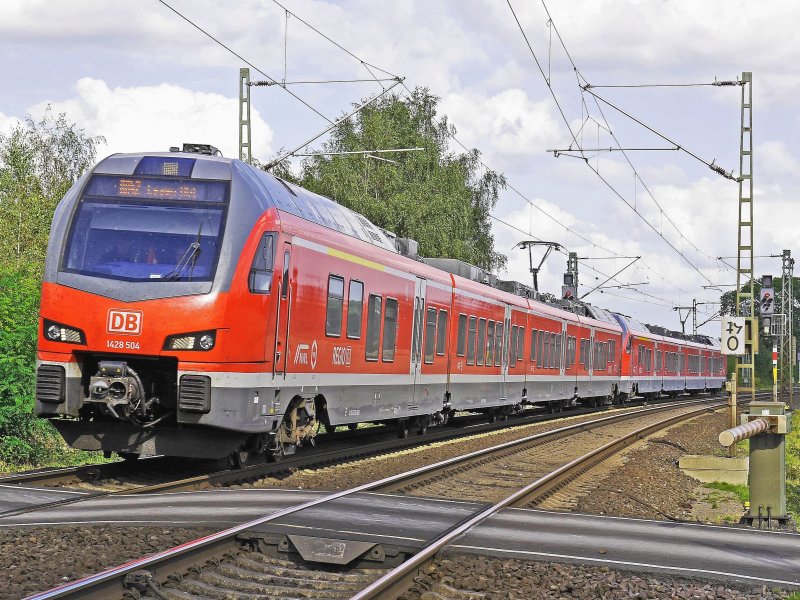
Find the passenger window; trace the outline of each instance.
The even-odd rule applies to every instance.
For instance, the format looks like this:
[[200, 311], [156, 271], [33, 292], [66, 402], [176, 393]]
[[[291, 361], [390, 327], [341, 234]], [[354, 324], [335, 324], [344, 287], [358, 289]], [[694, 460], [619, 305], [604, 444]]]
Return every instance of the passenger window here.
[[469, 320], [469, 325], [467, 345], [467, 365], [474, 365], [475, 355], [476, 329], [477, 317], [471, 316]]
[[284, 254], [284, 259], [282, 277], [282, 287], [281, 294], [282, 298], [287, 298], [288, 293], [289, 279], [289, 274], [290, 252], [286, 250]]
[[537, 341], [537, 364], [541, 369], [543, 366], [543, 345], [544, 343], [543, 338], [545, 332], [539, 330], [537, 336], [538, 340]]
[[271, 290], [271, 285], [273, 277], [274, 261], [274, 234], [270, 233], [265, 233], [260, 242], [252, 262], [248, 280], [248, 285], [250, 293], [263, 294], [268, 294]]
[[534, 362], [536, 357], [536, 330], [532, 328], [531, 332], [530, 357], [530, 362]]
[[349, 286], [348, 299], [347, 324], [347, 337], [353, 339], [360, 339], [362, 331], [363, 292], [364, 288], [363, 283], [351, 279]]
[[525, 334], [525, 329], [521, 325], [518, 330], [517, 347], [517, 352], [518, 360], [524, 361]]
[[366, 360], [371, 361], [378, 361], [382, 298], [381, 296], [370, 294], [368, 302], [367, 313], [366, 347], [365, 356]]
[[457, 343], [457, 356], [464, 356], [466, 347], [466, 333], [467, 315], [461, 313], [458, 320]]
[[550, 368], [550, 333], [544, 332], [545, 337], [544, 342], [544, 353], [543, 368]]
[[501, 322], [497, 322], [495, 329], [495, 345], [494, 366], [501, 366], [502, 358], [502, 349], [504, 330], [504, 324]]
[[485, 345], [486, 325], [486, 321], [484, 318], [480, 318], [478, 326], [478, 336], [477, 347], [476, 364], [483, 367], [485, 355]]
[[387, 362], [394, 362], [395, 350], [398, 315], [398, 303], [396, 299], [391, 298], [387, 298], [384, 315], [382, 354], [382, 361]]
[[518, 328], [516, 325], [512, 325], [511, 330], [510, 343], [510, 347], [509, 366], [515, 366], [517, 359], [517, 342]]
[[343, 306], [344, 284], [344, 278], [330, 274], [328, 286], [328, 295], [326, 317], [326, 335], [338, 337], [341, 335], [342, 313]]
[[432, 307], [428, 307], [427, 311], [425, 337], [425, 344], [424, 361], [428, 364], [433, 363], [434, 359], [435, 342], [437, 309]]
[[445, 354], [447, 334], [447, 311], [443, 310], [439, 310], [438, 319], [437, 330], [436, 353], [437, 355], [442, 356]]
[[556, 355], [555, 368], [560, 369], [562, 360], [562, 334], [556, 334]]
[[487, 336], [485, 352], [486, 357], [485, 362], [486, 366], [492, 366], [493, 362], [494, 353], [495, 337], [495, 322], [490, 320], [487, 325]]

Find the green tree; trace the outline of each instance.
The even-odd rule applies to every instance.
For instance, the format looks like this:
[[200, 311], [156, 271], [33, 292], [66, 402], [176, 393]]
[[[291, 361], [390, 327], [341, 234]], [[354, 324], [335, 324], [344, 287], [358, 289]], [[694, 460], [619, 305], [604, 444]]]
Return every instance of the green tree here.
[[[763, 330], [759, 330], [759, 351], [755, 357], [756, 384], [761, 387], [771, 387], [773, 381], [772, 368], [772, 338], [764, 335]], [[794, 277], [792, 283], [793, 321], [791, 325], [792, 335], [800, 340], [800, 278]], [[735, 315], [736, 301], [736, 290], [731, 290], [721, 295], [721, 315]], [[780, 276], [772, 279], [776, 298], [776, 312], [780, 311], [783, 295], [783, 280]], [[760, 282], [756, 280], [754, 294], [756, 298], [755, 315], [760, 318], [760, 306], [758, 300], [761, 288]], [[728, 374], [732, 373], [737, 360], [731, 357], [728, 361]], [[741, 307], [742, 314], [747, 314], [749, 309], [744, 303]], [[749, 291], [749, 283], [742, 287], [743, 292]]]
[[95, 160], [97, 146], [103, 139], [89, 137], [63, 114], [54, 117], [48, 108], [41, 120], [35, 121], [30, 117], [5, 135], [0, 135], [0, 462], [15, 464], [35, 464], [51, 458], [64, 448], [46, 422], [36, 419], [33, 414], [34, 398], [36, 347], [41, 278], [49, 231], [55, 206], [69, 188]]
[[421, 151], [381, 154], [378, 158], [362, 155], [331, 155], [311, 157], [303, 162], [300, 175], [296, 177], [284, 167], [275, 170], [277, 175], [291, 178], [310, 190], [333, 198], [338, 202], [364, 215], [379, 226], [401, 236], [418, 240], [422, 256], [457, 258], [495, 272], [505, 266], [506, 257], [495, 251], [489, 216], [506, 184], [504, 175], [482, 168], [479, 151], [473, 150], [459, 154], [449, 151], [450, 140], [455, 130], [444, 115], [437, 115], [438, 98], [425, 89], [418, 88], [408, 97], [388, 95], [336, 127], [322, 149], [329, 153], [378, 149], [425, 148]]
[[101, 137], [88, 137], [84, 131], [68, 121], [64, 113], [54, 116], [48, 106], [43, 117], [38, 122], [29, 116], [7, 134], [0, 136], [0, 263], [22, 263], [40, 267], [43, 263], [51, 221], [55, 207], [66, 191], [95, 162], [97, 146], [104, 141]]

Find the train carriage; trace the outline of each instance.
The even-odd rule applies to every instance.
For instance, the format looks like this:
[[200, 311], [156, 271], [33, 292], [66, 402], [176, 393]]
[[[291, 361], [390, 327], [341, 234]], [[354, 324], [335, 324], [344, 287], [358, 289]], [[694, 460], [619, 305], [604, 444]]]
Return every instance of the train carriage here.
[[[574, 303], [544, 302], [522, 284], [496, 281], [478, 268], [450, 259], [423, 259], [413, 251], [414, 241], [397, 239], [355, 212], [240, 161], [210, 155], [209, 146], [194, 152], [115, 155], [102, 160], [65, 195], [54, 215], [43, 280], [37, 362], [36, 413], [50, 420], [72, 447], [131, 455], [158, 454], [212, 458], [228, 456], [240, 463], [253, 454], [279, 455], [313, 441], [318, 428], [371, 422], [394, 423], [405, 436], [412, 427], [422, 432], [431, 424], [443, 425], [456, 410], [472, 410], [503, 417], [530, 403], [548, 403], [556, 410], [580, 400], [606, 400], [642, 389], [644, 372], [630, 372], [630, 345], [646, 342], [646, 330], [599, 308]], [[697, 385], [716, 385], [722, 364], [717, 349], [696, 348]], [[713, 374], [701, 371], [707, 361], [715, 361]]]

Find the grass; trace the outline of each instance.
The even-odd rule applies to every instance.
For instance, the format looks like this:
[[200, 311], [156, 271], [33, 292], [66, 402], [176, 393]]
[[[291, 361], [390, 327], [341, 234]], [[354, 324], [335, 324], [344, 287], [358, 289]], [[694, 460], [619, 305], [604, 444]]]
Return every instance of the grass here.
[[0, 460], [0, 473], [13, 473], [31, 470], [47, 468], [58, 468], [112, 462], [118, 459], [114, 454], [111, 459], [104, 458], [103, 453], [78, 450], [68, 447], [61, 439], [52, 439], [52, 448], [46, 460], [43, 460], [37, 464], [29, 463], [11, 463]]
[[[749, 500], [749, 489], [747, 485], [741, 484], [733, 484], [725, 482], [712, 482], [705, 484], [705, 487], [711, 489], [731, 493], [738, 497], [743, 504]], [[714, 494], [709, 495], [710, 500]]]
[[[787, 507], [788, 511], [796, 522], [800, 522], [800, 410], [793, 412], [792, 419], [792, 426], [791, 430], [786, 437], [786, 481]], [[800, 600], [799, 594], [795, 600]]]

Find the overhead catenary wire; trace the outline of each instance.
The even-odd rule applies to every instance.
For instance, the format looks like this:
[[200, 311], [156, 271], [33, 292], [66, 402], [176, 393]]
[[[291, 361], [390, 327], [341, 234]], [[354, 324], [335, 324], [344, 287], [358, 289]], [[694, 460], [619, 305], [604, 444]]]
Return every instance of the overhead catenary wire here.
[[[542, 4], [548, 19], [550, 26], [555, 33], [564, 52], [573, 68], [579, 86], [583, 90], [585, 86], [592, 87], [586, 79], [581, 73], [571, 55], [550, 13], [544, 0], [542, 0]], [[659, 204], [655, 197], [641, 178], [632, 162], [623, 149], [622, 152], [627, 162], [659, 210], [680, 236], [684, 240], [699, 252], [711, 260], [714, 259], [707, 253], [702, 251], [683, 234], [679, 228]], [[609, 133], [620, 148], [623, 148], [608, 125], [608, 122], [595, 97], [595, 103], [605, 123], [604, 129]], [[709, 85], [738, 85], [739, 82], [721, 81]], [[692, 264], [687, 257], [683, 256], [687, 263]], [[657, 231], [656, 232], [664, 240], [664, 235]], [[582, 100], [583, 106], [585, 107], [585, 100]], [[715, 171], [720, 172], [716, 168]], [[519, 27], [518, 19], [517, 23]]]
[[[517, 195], [544, 216], [561, 227], [570, 234], [582, 240], [593, 247], [614, 256], [600, 257], [604, 259], [619, 258], [626, 258], [625, 256], [589, 238], [560, 221], [554, 217], [548, 212], [539, 206], [529, 198], [520, 190], [508, 182], [506, 182], [506, 187]], [[640, 264], [655, 276], [661, 278], [664, 282], [664, 277], [644, 260], [640, 260]], [[467, 153], [471, 150], [456, 136], [452, 132], [448, 134], [451, 139]], [[512, 226], [494, 215], [489, 215], [495, 220], [509, 226], [526, 235], [532, 235], [531, 233]], [[666, 283], [686, 296], [693, 295], [671, 281], [667, 281]], [[413, 93], [404, 82], [402, 85], [409, 96]], [[482, 159], [479, 159], [480, 164], [486, 169], [492, 170]], [[596, 270], [591, 267], [587, 265], [589, 269]], [[601, 273], [602, 277], [608, 275]]]
[[[400, 77], [394, 76], [394, 84], [388, 87], [381, 85], [382, 91], [363, 102], [354, 110], [342, 117], [334, 120], [330, 119], [302, 98], [289, 90], [284, 86], [278, 86], [291, 95], [308, 108], [327, 121], [330, 125], [292, 151], [283, 154], [269, 162], [264, 168], [268, 169], [275, 166], [298, 150], [308, 145], [347, 119], [356, 114], [382, 97], [404, 80]], [[162, 4], [193, 27], [271, 81], [278, 85], [277, 80], [235, 51], [163, 0], [157, 0]], [[315, 29], [319, 33], [329, 41], [344, 50], [353, 57], [357, 57], [323, 34]], [[286, 11], [288, 23], [288, 14], [295, 15], [278, 2], [272, 0]], [[369, 65], [389, 75], [393, 75], [371, 64]], [[298, 17], [299, 20], [310, 27], [307, 23]]]
[[[156, 0], [159, 2], [187, 23], [240, 60], [256, 71], [275, 83], [280, 84], [277, 80], [248, 60], [187, 17], [169, 4], [164, 0]], [[325, 120], [330, 124], [334, 121], [328, 117], [308, 102], [287, 88], [282, 86], [280, 87], [313, 112]]]
[[667, 136], [613, 103], [592, 91], [591, 86], [586, 85], [582, 88], [596, 99], [606, 104], [662, 139], [674, 145], [687, 154], [707, 166], [715, 172], [728, 179], [738, 182], [740, 177], [734, 176], [732, 172], [726, 172], [723, 168], [716, 164], [714, 159], [710, 162], [694, 152], [679, 144]]
[[[490, 218], [504, 225], [537, 241], [543, 241], [529, 231], [524, 230], [495, 215], [489, 214]], [[672, 307], [678, 305], [674, 302], [633, 288], [629, 291], [631, 291], [656, 301], [667, 307]], [[585, 259], [579, 258], [578, 262], [588, 269], [596, 273], [602, 277], [605, 277], [624, 285], [628, 286], [614, 277], [607, 274], [590, 265]], [[569, 252], [564, 248], [555, 250], [567, 257]], [[617, 297], [636, 300], [628, 296], [624, 296], [617, 294]]]
[[[163, 0], [158, 0], [163, 4], [184, 20], [208, 37], [213, 41], [238, 58], [274, 82], [273, 84], [280, 85], [276, 80], [249, 61], [245, 59], [239, 54], [199, 26], [173, 8]], [[350, 52], [314, 27], [310, 25], [302, 19], [298, 17], [298, 20], [302, 22], [321, 35], [329, 41], [344, 51], [349, 55], [359, 60], [374, 77], [370, 67], [387, 74], [392, 75], [391, 73], [364, 61], [359, 58], [354, 54]], [[323, 118], [334, 126], [344, 119], [338, 119], [335, 123], [321, 112], [304, 100], [281, 85], [284, 89], [288, 93], [297, 99], [308, 108]], [[568, 227], [565, 226], [565, 230], [582, 239], [593, 246], [610, 253], [615, 254], [614, 252], [603, 247]], [[530, 201], [517, 189], [512, 186], [509, 186], [514, 192], [520, 195], [530, 203]], [[542, 214], [549, 215], [539, 207], [534, 205]], [[332, 128], [331, 126], [317, 136], [315, 137], [319, 137]], [[344, 118], [351, 116], [360, 109], [357, 108], [353, 113]], [[279, 2], [274, 2], [278, 5], [285, 9]], [[465, 146], [459, 142], [457, 143], [466, 149], [466, 146]], [[586, 265], [588, 269], [595, 270], [590, 266]], [[573, 132], [567, 122], [568, 127], [571, 133]], [[395, 86], [399, 83], [395, 78]], [[555, 222], [563, 226], [564, 225], [555, 220]], [[368, 104], [366, 103], [359, 108], [362, 108]], [[551, 88], [551, 94], [555, 96], [553, 91]], [[296, 17], [298, 16], [288, 11], [291, 14]], [[635, 290], [638, 294], [643, 292]], [[648, 269], [654, 272], [648, 265]], [[374, 98], [370, 101], [373, 101], [378, 98]], [[561, 117], [565, 117], [563, 112]], [[481, 160], [481, 164], [486, 165]], [[388, 91], [385, 87], [384, 92]], [[306, 145], [311, 142], [306, 142]], [[675, 288], [681, 291], [680, 288]]]

